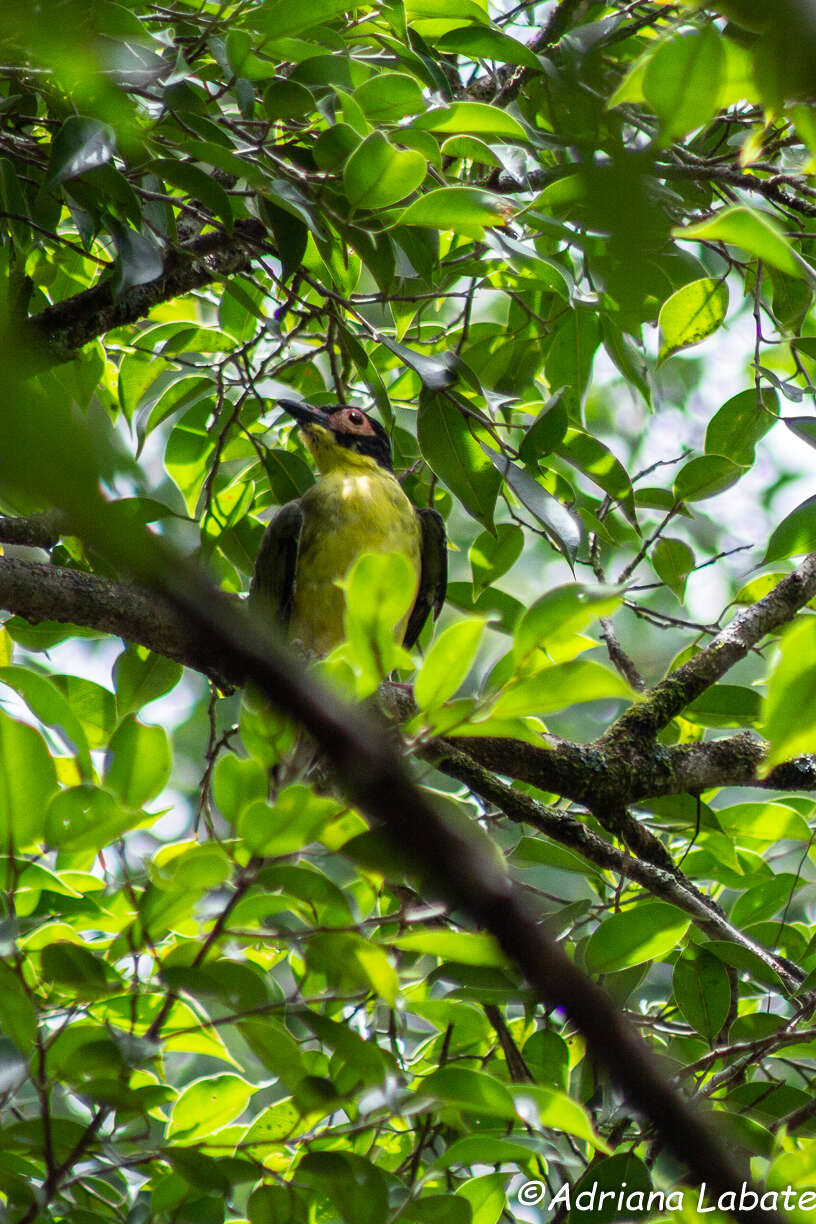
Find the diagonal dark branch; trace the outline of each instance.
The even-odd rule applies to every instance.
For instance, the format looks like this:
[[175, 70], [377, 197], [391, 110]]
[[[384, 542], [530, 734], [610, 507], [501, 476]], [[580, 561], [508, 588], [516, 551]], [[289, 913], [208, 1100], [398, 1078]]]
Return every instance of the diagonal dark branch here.
[[730, 623], [690, 660], [674, 671], [647, 693], [642, 701], [634, 703], [597, 742], [598, 746], [619, 749], [648, 742], [691, 702], [722, 677], [769, 633], [789, 622], [816, 594], [816, 553], [810, 553], [795, 570], [780, 581], [767, 596], [736, 614]]
[[115, 299], [110, 280], [101, 281], [91, 288], [50, 306], [29, 320], [23, 338], [31, 344], [40, 362], [51, 364], [69, 359], [76, 349], [112, 329], [144, 319], [153, 307], [248, 268], [258, 250], [266, 241], [266, 231], [260, 222], [250, 219], [237, 222], [231, 235], [221, 230], [205, 234], [167, 253], [162, 274], [148, 283], [132, 287]]

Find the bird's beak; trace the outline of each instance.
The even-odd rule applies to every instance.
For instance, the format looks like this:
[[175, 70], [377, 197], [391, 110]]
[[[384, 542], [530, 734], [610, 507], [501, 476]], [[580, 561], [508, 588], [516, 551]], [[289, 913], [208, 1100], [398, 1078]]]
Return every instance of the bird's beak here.
[[326, 429], [330, 428], [329, 421], [329, 415], [321, 409], [310, 406], [304, 402], [281, 399], [276, 402], [286, 412], [301, 426], [318, 425]]

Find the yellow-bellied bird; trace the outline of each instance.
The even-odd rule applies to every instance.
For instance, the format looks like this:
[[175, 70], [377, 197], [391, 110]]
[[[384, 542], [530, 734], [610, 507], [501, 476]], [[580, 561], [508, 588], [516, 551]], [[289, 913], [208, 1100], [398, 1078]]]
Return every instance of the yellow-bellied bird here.
[[445, 598], [447, 569], [445, 529], [440, 515], [432, 509], [415, 509], [394, 476], [389, 438], [382, 426], [361, 410], [343, 404], [317, 408], [296, 401], [280, 400], [279, 404], [296, 420], [317, 466], [320, 478], [302, 497], [283, 506], [267, 527], [255, 566], [250, 596], [252, 606], [271, 609], [289, 638], [315, 654], [325, 655], [344, 639], [344, 594], [338, 584], [361, 553], [402, 553], [409, 559], [417, 576], [413, 606], [396, 630], [408, 649], [415, 643], [431, 609], [437, 617]]

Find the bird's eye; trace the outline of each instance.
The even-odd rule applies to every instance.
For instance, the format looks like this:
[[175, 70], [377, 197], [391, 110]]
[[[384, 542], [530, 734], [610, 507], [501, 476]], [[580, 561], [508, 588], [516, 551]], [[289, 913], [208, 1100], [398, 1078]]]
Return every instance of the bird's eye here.
[[347, 413], [347, 418], [350, 423], [354, 425], [362, 425], [364, 421], [363, 415], [360, 411], [352, 409]]

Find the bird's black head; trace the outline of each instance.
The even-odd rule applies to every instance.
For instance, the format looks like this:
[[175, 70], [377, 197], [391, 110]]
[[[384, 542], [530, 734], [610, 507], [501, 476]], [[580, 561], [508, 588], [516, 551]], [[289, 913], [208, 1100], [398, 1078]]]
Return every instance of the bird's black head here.
[[391, 473], [393, 468], [390, 440], [382, 425], [360, 409], [352, 406], [340, 404], [316, 408], [298, 401], [279, 400], [278, 404], [297, 421], [321, 470], [339, 466], [342, 453], [338, 448], [368, 458]]

